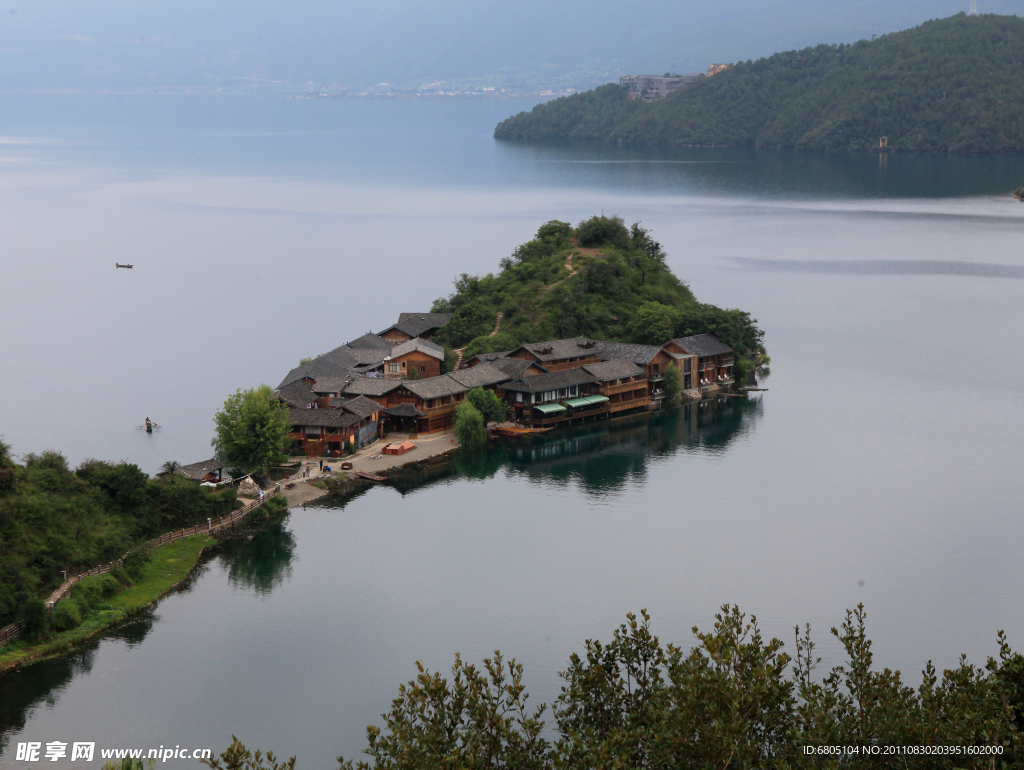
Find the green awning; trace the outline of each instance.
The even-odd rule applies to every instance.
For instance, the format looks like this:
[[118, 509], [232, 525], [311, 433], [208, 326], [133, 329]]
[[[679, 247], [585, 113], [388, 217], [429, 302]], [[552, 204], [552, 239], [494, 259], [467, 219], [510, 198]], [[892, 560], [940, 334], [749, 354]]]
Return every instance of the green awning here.
[[544, 414], [553, 414], [566, 411], [564, 406], [557, 404], [544, 404], [533, 406], [536, 410]]
[[569, 400], [565, 402], [569, 407], [577, 408], [606, 402], [609, 400], [606, 396], [600, 395], [593, 395], [589, 396], [585, 396]]

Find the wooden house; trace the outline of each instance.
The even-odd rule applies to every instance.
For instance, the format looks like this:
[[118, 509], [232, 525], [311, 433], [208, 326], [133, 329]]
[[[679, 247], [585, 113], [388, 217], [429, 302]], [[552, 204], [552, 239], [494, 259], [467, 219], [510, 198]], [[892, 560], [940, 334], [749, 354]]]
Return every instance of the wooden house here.
[[551, 372], [577, 368], [584, 364], [600, 362], [599, 342], [585, 337], [579, 337], [570, 339], [525, 344], [510, 352], [507, 357], [515, 359], [529, 360]]
[[453, 425], [455, 407], [463, 401], [469, 390], [478, 387], [493, 390], [502, 398], [501, 385], [510, 378], [500, 369], [489, 366], [481, 366], [420, 380], [376, 380], [372, 378], [355, 378], [345, 389], [345, 395], [361, 394], [384, 406], [385, 426], [388, 431], [423, 434], [447, 430]]
[[415, 338], [393, 345], [391, 352], [383, 361], [383, 372], [385, 379], [403, 379], [414, 377], [425, 379], [439, 376], [441, 367], [445, 357], [444, 350], [441, 346], [420, 338]]
[[599, 342], [599, 351], [601, 360], [607, 362], [626, 359], [643, 368], [645, 378], [648, 382], [650, 390], [649, 395], [655, 399], [662, 397], [662, 388], [661, 384], [668, 369], [673, 363], [673, 359], [662, 347], [629, 343]]
[[598, 379], [584, 369], [578, 367], [510, 380], [502, 385], [506, 400], [513, 409], [515, 422], [534, 427], [545, 427], [579, 418], [591, 417], [609, 413], [609, 398], [599, 393]]
[[663, 346], [663, 350], [673, 358], [680, 369], [683, 390], [698, 389], [705, 391], [730, 385], [734, 382], [733, 368], [735, 364], [735, 354], [732, 348], [726, 345], [710, 334], [701, 334], [683, 338], [675, 339]]
[[447, 323], [452, 315], [447, 313], [401, 313], [398, 322], [384, 330], [377, 335], [391, 343], [397, 343], [417, 338], [428, 340]]
[[292, 427], [291, 434], [293, 449], [298, 449], [308, 456], [339, 456], [347, 444], [359, 447], [371, 442], [379, 435], [384, 406], [364, 396], [360, 395], [353, 398], [332, 398], [326, 408], [302, 409], [290, 409], [288, 417]]
[[650, 407], [651, 397], [644, 368], [627, 359], [618, 359], [596, 364], [587, 364], [580, 368], [594, 377], [596, 381], [598, 394], [608, 398], [608, 411], [613, 414], [638, 409], [646, 409]]

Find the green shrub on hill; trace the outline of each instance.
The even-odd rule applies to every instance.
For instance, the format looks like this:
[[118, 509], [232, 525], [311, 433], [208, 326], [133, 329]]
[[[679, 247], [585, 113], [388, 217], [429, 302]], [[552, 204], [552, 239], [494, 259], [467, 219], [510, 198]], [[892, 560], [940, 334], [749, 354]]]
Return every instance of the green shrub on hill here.
[[[0, 468], [8, 482], [0, 486], [0, 627], [17, 618], [27, 620], [45, 630], [46, 619], [37, 622], [37, 605], [41, 607], [41, 599], [61, 583], [61, 570], [72, 575], [118, 559], [139, 542], [177, 528], [227, 514], [235, 507], [235, 490], [213, 492], [183, 478], [173, 476], [154, 482], [135, 465], [86, 460], [73, 472], [60, 452], [50, 451], [25, 456], [21, 464], [12, 463], [9, 448], [0, 443]], [[74, 598], [80, 612], [117, 590], [118, 577], [107, 575], [76, 588]], [[125, 578], [146, 560], [143, 553], [126, 566]]]
[[[434, 339], [449, 348], [464, 348], [464, 356], [514, 349], [522, 343], [581, 336], [610, 341], [661, 344], [675, 337], [710, 332], [741, 354], [762, 349], [763, 334], [747, 311], [728, 310], [697, 302], [688, 286], [668, 269], [662, 247], [638, 222], [628, 229], [621, 218], [601, 216], [586, 219], [573, 229], [568, 223], [553, 221], [542, 226], [533, 240], [521, 245], [500, 262], [501, 272], [482, 276], [461, 275], [455, 282], [455, 293], [434, 302], [432, 311], [452, 313], [451, 319]], [[499, 311], [503, 314], [499, 333], [491, 337]]]
[[786, 147], [814, 150], [867, 150], [878, 146], [879, 136], [888, 136], [888, 147], [900, 151], [964, 152], [1024, 152], [1024, 18], [989, 14], [972, 17], [961, 14], [851, 45], [823, 45], [779, 53], [756, 61], [739, 62], [712, 77], [696, 79], [692, 85], [657, 101], [627, 100], [625, 90], [616, 83], [551, 101], [505, 120], [496, 127], [495, 137], [507, 139], [592, 139], [627, 144]]

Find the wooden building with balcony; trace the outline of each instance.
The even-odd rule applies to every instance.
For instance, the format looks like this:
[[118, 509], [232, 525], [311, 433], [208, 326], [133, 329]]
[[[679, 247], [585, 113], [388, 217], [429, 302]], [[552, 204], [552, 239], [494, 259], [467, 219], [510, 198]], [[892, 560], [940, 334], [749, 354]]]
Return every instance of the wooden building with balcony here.
[[643, 368], [628, 359], [618, 359], [597, 364], [586, 364], [581, 369], [594, 377], [596, 381], [598, 394], [608, 398], [608, 412], [612, 414], [638, 409], [650, 409], [651, 399], [648, 381]]
[[735, 364], [735, 354], [732, 348], [721, 342], [711, 334], [702, 334], [671, 340], [662, 349], [675, 360], [680, 369], [683, 390], [698, 389], [703, 392], [728, 386], [734, 383], [733, 368]]
[[390, 431], [424, 434], [448, 430], [452, 427], [455, 409], [465, 398], [469, 390], [476, 387], [494, 390], [499, 397], [503, 396], [501, 385], [510, 379], [507, 374], [494, 367], [486, 365], [421, 380], [399, 380], [397, 387], [386, 394], [386, 428]]
[[506, 400], [513, 409], [515, 422], [534, 427], [545, 427], [589, 417], [606, 416], [610, 413], [608, 397], [599, 393], [598, 378], [583, 368], [578, 367], [511, 380], [502, 386]]
[[662, 347], [629, 343], [599, 342], [599, 351], [602, 361], [628, 360], [644, 370], [644, 375], [649, 384], [649, 394], [652, 399], [662, 398], [662, 382], [669, 366], [673, 365], [673, 359]]
[[363, 395], [352, 398], [332, 398], [326, 407], [290, 409], [288, 417], [292, 426], [291, 435], [293, 449], [302, 450], [307, 456], [340, 456], [346, 444], [351, 444], [357, 448], [371, 442], [378, 436], [384, 407]]

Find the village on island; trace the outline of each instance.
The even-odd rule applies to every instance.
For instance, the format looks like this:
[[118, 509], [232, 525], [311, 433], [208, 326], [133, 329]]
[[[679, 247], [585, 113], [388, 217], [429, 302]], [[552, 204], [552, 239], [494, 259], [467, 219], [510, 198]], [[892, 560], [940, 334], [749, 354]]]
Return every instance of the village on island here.
[[[475, 355], [463, 361], [461, 351], [448, 351], [431, 339], [450, 319], [447, 313], [401, 313], [396, 323], [378, 333], [368, 333], [299, 365], [287, 373], [274, 392], [288, 410], [292, 457], [340, 459], [387, 438], [379, 453], [361, 458], [381, 461], [416, 449], [413, 440], [432, 440], [433, 449], [410, 456], [415, 459], [449, 450], [454, 441], [434, 442], [452, 431], [456, 409], [474, 388], [492, 391], [507, 407], [506, 422], [490, 424], [487, 435], [492, 438], [528, 435], [563, 426], [661, 408], [668, 396], [663, 384], [671, 367], [676, 369], [682, 399], [702, 399], [734, 386], [735, 351], [708, 333], [666, 341], [662, 346], [600, 341], [582, 337], [523, 344], [513, 350]], [[215, 484], [226, 480], [224, 465], [214, 459], [179, 467], [179, 473], [195, 480]], [[360, 465], [363, 471], [400, 464], [394, 461]], [[446, 352], [456, 353], [453, 371], [444, 373]]]
[[402, 313], [396, 323], [377, 334], [369, 333], [298, 366], [286, 375], [275, 392], [287, 407], [294, 452], [311, 457], [337, 457], [385, 437], [395, 443], [452, 430], [456, 408], [474, 387], [491, 391], [508, 406], [507, 422], [491, 425], [491, 437], [543, 431], [558, 426], [661, 407], [666, 394], [662, 384], [671, 366], [676, 368], [684, 398], [698, 399], [733, 385], [734, 351], [709, 333], [671, 340], [660, 346], [598, 341], [582, 337], [524, 344], [510, 351], [480, 354], [463, 361], [459, 350], [454, 370], [443, 374], [446, 350], [430, 339], [450, 319], [446, 313]]

